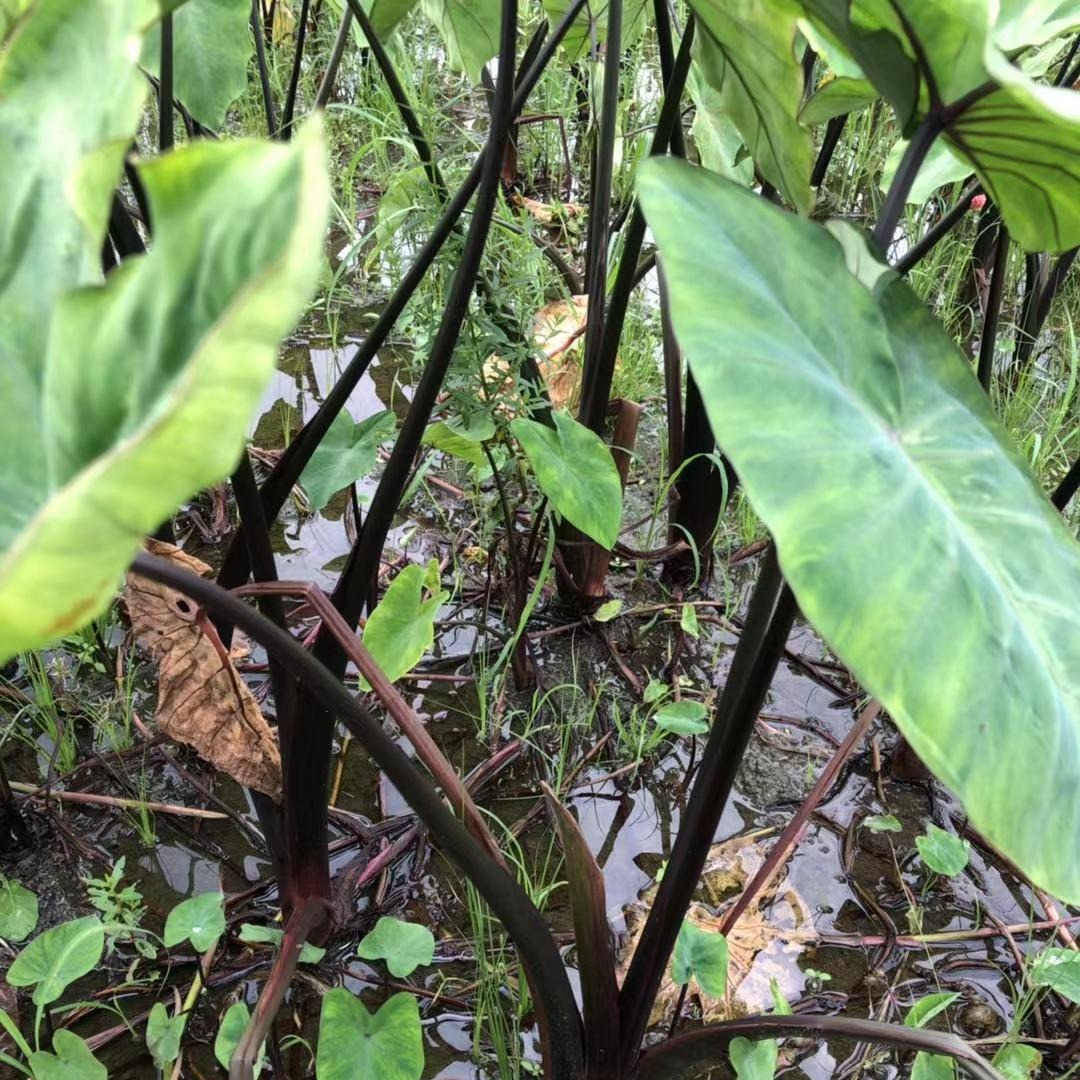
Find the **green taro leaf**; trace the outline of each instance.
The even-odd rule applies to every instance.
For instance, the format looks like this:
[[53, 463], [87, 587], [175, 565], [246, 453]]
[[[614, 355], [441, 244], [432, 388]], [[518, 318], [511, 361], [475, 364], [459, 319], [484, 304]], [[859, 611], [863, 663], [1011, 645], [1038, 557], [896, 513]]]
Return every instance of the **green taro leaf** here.
[[690, 132], [698, 151], [699, 160], [702, 166], [730, 180], [749, 186], [754, 182], [753, 161], [744, 147], [743, 137], [726, 111], [722, 95], [708, 84], [701, 74], [699, 66], [695, 64], [689, 69], [687, 88], [696, 108]]
[[609, 622], [617, 616], [621, 610], [623, 605], [623, 601], [618, 599], [614, 599], [603, 602], [592, 616], [595, 621], [601, 623]]
[[33, 1000], [36, 1005], [44, 1006], [58, 999], [69, 985], [95, 968], [100, 960], [104, 947], [104, 928], [97, 916], [88, 916], [67, 922], [43, 932], [28, 943], [16, 958], [7, 972], [7, 980], [10, 985], [18, 987], [35, 986]]
[[731, 1041], [729, 1050], [730, 1058], [737, 1080], [773, 1080], [778, 1062], [779, 1047], [776, 1039], [764, 1039], [753, 1041], [743, 1037], [737, 1037]]
[[1080, 902], [1080, 863], [1064, 854], [1080, 829], [1080, 635], [1080, 550], [997, 421], [967, 362], [903, 280], [884, 270], [870, 289], [848, 270], [843, 249], [829, 232], [686, 163], [654, 158], [640, 169], [639, 195], [665, 263], [676, 333], [700, 388], [713, 430], [776, 543], [781, 565], [806, 616], [887, 710], [924, 762], [961, 798], [975, 826], [1044, 888], [1069, 902]]
[[693, 976], [702, 991], [711, 997], [720, 998], [726, 992], [728, 961], [728, 947], [726, 939], [722, 933], [703, 930], [688, 920], [684, 920], [681, 927], [673, 950], [670, 971], [671, 978], [676, 985], [685, 986]]
[[1075, 950], [1056, 947], [1046, 947], [1035, 958], [1029, 969], [1029, 975], [1033, 985], [1049, 987], [1075, 1003], [1080, 1005], [1080, 953]]
[[368, 474], [375, 465], [379, 446], [393, 436], [396, 425], [394, 413], [387, 411], [380, 412], [355, 424], [347, 410], [341, 410], [334, 419], [326, 434], [301, 474], [300, 481], [304, 488], [313, 511], [322, 510], [334, 494]]
[[422, 440], [442, 452], [457, 457], [479, 467], [483, 467], [489, 464], [481, 442], [467, 437], [458, 432], [446, 422], [441, 421], [427, 427]]
[[[941, 187], [965, 180], [972, 172], [971, 166], [955, 154], [946, 142], [940, 140], [934, 143], [926, 157], [907, 196], [908, 204], [922, 205]], [[908, 140], [899, 140], [894, 145], [887, 158], [880, 182], [881, 191], [887, 192], [908, 144]]]
[[956, 152], [973, 166], [988, 196], [997, 204], [1012, 236], [1028, 251], [1062, 251], [1080, 244], [1080, 200], [1075, 196], [1080, 179], [1080, 96], [1070, 89], [1045, 86], [1037, 83], [992, 50], [987, 57], [987, 72], [1001, 88], [968, 108], [946, 130], [946, 137]]
[[382, 916], [373, 929], [361, 940], [357, 952], [361, 958], [372, 960], [383, 959], [391, 974], [399, 978], [408, 977], [417, 967], [429, 965], [433, 960], [435, 943], [433, 935], [427, 927], [407, 922], [392, 917]]
[[895, 36], [900, 23], [890, 23], [885, 30], [874, 20], [890, 14], [887, 6], [872, 0], [869, 5], [860, 4], [857, 12], [851, 12], [851, 0], [801, 0], [807, 18], [799, 22], [811, 45], [826, 57], [830, 67], [838, 76], [870, 79], [896, 111], [900, 128], [907, 131], [912, 122], [918, 100], [918, 77], [915, 63]]
[[[857, 31], [838, 0], [803, 0], [817, 14], [827, 7], [836, 25], [845, 25], [847, 35], [889, 37], [910, 57], [921, 56], [932, 75], [946, 121], [944, 135], [957, 156], [975, 170], [988, 196], [997, 204], [1012, 236], [1026, 249], [1061, 251], [1080, 244], [1080, 200], [1075, 197], [1080, 175], [1080, 101], [1070, 89], [1040, 85], [1008, 59], [995, 38], [1042, 38], [1031, 22], [1015, 19], [1015, 6], [1003, 14], [995, 0], [959, 0], [949, 4], [912, 0], [857, 5], [862, 28]], [[921, 85], [917, 97], [890, 98], [891, 65], [869, 63], [861, 58], [866, 75], [898, 109], [901, 125], [910, 135], [909, 109], [925, 114], [932, 106], [928, 85]], [[1059, 7], [1066, 12], [1065, 25], [1076, 21], [1075, 3], [1070, 0]], [[1031, 13], [1051, 17], [1054, 11], [1041, 5]], [[1000, 25], [1003, 15], [1011, 25]]]
[[[594, 40], [603, 57], [603, 46], [607, 39], [608, 7], [607, 0], [598, 0], [587, 5], [569, 27], [560, 45], [560, 49], [572, 63], [591, 56]], [[620, 37], [621, 48], [625, 50], [637, 41], [645, 30], [652, 6], [648, 0], [624, 0], [622, 11], [622, 31]], [[558, 24], [570, 7], [570, 0], [542, 0], [542, 5], [552, 29]]]
[[954, 1080], [956, 1075], [954, 1060], [947, 1056], [918, 1051], [912, 1067], [911, 1080]]
[[484, 65], [498, 54], [501, 19], [501, 0], [422, 0], [423, 12], [437, 28], [446, 46], [450, 65], [454, 70], [464, 72], [474, 85], [479, 83]]
[[[268, 927], [256, 924], [244, 923], [240, 928], [238, 935], [240, 941], [250, 944], [260, 943], [271, 944], [280, 948], [284, 935], [281, 929], [274, 927]], [[305, 942], [301, 947], [298, 959], [298, 963], [317, 964], [325, 957], [326, 949]]]
[[1057, 36], [1080, 27], [1080, 0], [999, 0], [997, 17], [994, 26], [994, 42], [1004, 52], [1009, 53], [1024, 46], [1039, 45]]
[[680, 617], [680, 626], [683, 632], [695, 639], [699, 636], [700, 630], [696, 609], [692, 603], [684, 603], [681, 608]]
[[679, 735], [697, 735], [707, 733], [709, 725], [704, 721], [709, 711], [699, 702], [687, 700], [669, 702], [660, 707], [654, 718], [656, 724], [663, 729]]
[[[83, 625], [109, 603], [123, 570], [143, 540], [184, 498], [231, 473], [240, 454], [252, 412], [273, 370], [277, 344], [299, 315], [319, 273], [328, 188], [319, 128], [310, 126], [289, 145], [202, 140], [140, 167], [154, 218], [154, 242], [149, 255], [126, 261], [103, 285], [70, 293], [56, 307], [47, 349], [23, 340], [15, 357], [0, 359], [0, 396], [11, 408], [0, 453], [0, 658], [40, 646]], [[82, 101], [75, 97], [72, 124], [81, 125]], [[0, 284], [5, 323], [11, 307]], [[108, 207], [109, 189], [102, 191], [101, 213]], [[4, 352], [10, 339], [0, 332]]]
[[879, 95], [873, 85], [864, 79], [848, 77], [836, 77], [824, 81], [801, 108], [798, 117], [801, 123], [808, 126], [823, 124], [835, 117], [859, 111], [876, 101]]
[[166, 947], [171, 948], [188, 940], [198, 952], [202, 953], [208, 950], [226, 930], [222, 893], [216, 892], [207, 892], [192, 897], [176, 905], [168, 914], [163, 934], [163, 941]]
[[38, 920], [38, 900], [35, 894], [14, 880], [0, 876], [0, 937], [12, 941], [22, 941], [36, 928]]
[[29, 1064], [36, 1080], [106, 1080], [108, 1074], [105, 1066], [97, 1060], [83, 1039], [68, 1030], [60, 1029], [55, 1032], [52, 1042], [54, 1053], [39, 1051], [30, 1055]]
[[333, 988], [323, 996], [316, 1066], [317, 1080], [408, 1080], [419, 1080], [424, 1066], [423, 1040], [417, 1001], [411, 994], [401, 992], [390, 997], [375, 1014], [369, 1013], [359, 999], [343, 988]]
[[164, 1004], [158, 1001], [152, 1008], [148, 1018], [146, 1032], [146, 1044], [157, 1067], [161, 1070], [169, 1063], [175, 1060], [179, 1053], [180, 1045], [186, 1022], [186, 1015], [182, 1012], [175, 1016], [170, 1017]]
[[[233, 1003], [226, 1011], [220, 1022], [214, 1045], [214, 1055], [219, 1064], [227, 1071], [232, 1056], [240, 1042], [250, 1021], [250, 1012], [245, 1002], [239, 1001]], [[256, 1077], [261, 1073], [266, 1059], [264, 1042], [260, 1048], [253, 1072]]]
[[[223, 125], [228, 108], [246, 89], [248, 63], [253, 51], [250, 22], [252, 8], [249, 0], [186, 0], [173, 15], [173, 47], [174, 93], [197, 121], [215, 130]], [[156, 77], [160, 72], [160, 29], [156, 27], [146, 37], [141, 60], [142, 65]]]
[[922, 860], [932, 872], [948, 876], [955, 876], [961, 873], [968, 863], [970, 846], [967, 841], [930, 823], [926, 834], [915, 838], [915, 842]]
[[[390, 681], [395, 681], [411, 670], [434, 644], [434, 618], [449, 595], [439, 589], [437, 560], [431, 559], [426, 569], [413, 563], [399, 572], [368, 619], [363, 631], [362, 641]], [[371, 689], [364, 679], [360, 684], [366, 689]]]
[[705, 80], [718, 92], [717, 106], [734, 121], [760, 173], [777, 188], [800, 213], [808, 213], [811, 203], [809, 183], [813, 154], [812, 134], [796, 120], [803, 96], [803, 77], [800, 58], [796, 51], [798, 7], [792, 0], [773, 0], [767, 6], [758, 0], [692, 0], [691, 6], [698, 18], [697, 61]]
[[1017, 1043], [1003, 1045], [994, 1056], [992, 1063], [1005, 1080], [1031, 1080], [1038, 1076], [1042, 1061], [1041, 1053], [1029, 1045]]
[[899, 819], [893, 815], [889, 814], [882, 815], [870, 815], [863, 820], [862, 825], [874, 833], [889, 832], [901, 832], [903, 827]]
[[430, 183], [423, 167], [417, 166], [396, 172], [380, 198], [377, 206], [371, 243], [365, 261], [365, 269], [370, 272], [378, 263], [380, 256], [388, 249], [396, 251], [401, 245], [393, 243], [395, 236], [407, 223], [412, 212], [424, 205], [431, 193]]
[[[904, 1018], [904, 1025], [913, 1028], [922, 1028], [961, 997], [959, 993], [949, 992], [929, 994], [915, 1003]], [[912, 1070], [912, 1080], [951, 1080], [955, 1075], [955, 1066], [953, 1060], [947, 1056], [920, 1051], [916, 1055]]]
[[[779, 1042], [775, 1039], [764, 1039], [753, 1041], [741, 1037], [732, 1040], [730, 1047], [730, 1058], [738, 1080], [771, 1080], [775, 1076], [779, 1055]], [[791, 1015], [792, 1011], [776, 980], [770, 979], [770, 988], [776, 1014], [781, 1015]], [[812, 969], [807, 970], [808, 977]]]
[[[65, 291], [100, 279], [100, 252], [113, 190], [146, 93], [145, 80], [134, 63], [139, 29], [153, 19], [157, 10], [150, 0], [39, 0], [0, 57], [0, 161], [20, 163], [0, 171], [0, 392], [7, 416], [0, 463], [0, 558], [36, 509], [38, 492], [48, 484], [47, 456], [37, 444], [42, 411], [45, 355], [52, 309]], [[7, 657], [7, 621], [26, 615], [0, 609], [0, 653]], [[28, 638], [22, 649], [43, 643]]]
[[458, 436], [471, 442], [483, 442], [493, 439], [496, 434], [496, 426], [491, 416], [486, 412], [474, 412], [469, 415], [459, 415], [453, 416], [445, 422], [451, 432]]
[[[384, 45], [388, 44], [390, 36], [399, 24], [417, 4], [418, 0], [363, 0], [363, 8], [368, 15], [375, 33]], [[365, 47], [367, 43], [357, 20], [353, 18], [351, 22], [351, 30], [358, 45]], [[339, 21], [347, 5], [344, 0], [330, 0], [330, 5]]]
[[904, 1019], [904, 1025], [913, 1028], [922, 1028], [931, 1020], [945, 1010], [960, 997], [960, 993], [950, 992], [942, 992], [928, 995], [918, 1000], [909, 1010]]
[[622, 499], [621, 484], [610, 450], [596, 434], [563, 412], [553, 412], [554, 430], [536, 421], [520, 418], [511, 422], [511, 431], [521, 444], [535, 474], [538, 485], [557, 511], [572, 525], [607, 549], [612, 548], [618, 538]]

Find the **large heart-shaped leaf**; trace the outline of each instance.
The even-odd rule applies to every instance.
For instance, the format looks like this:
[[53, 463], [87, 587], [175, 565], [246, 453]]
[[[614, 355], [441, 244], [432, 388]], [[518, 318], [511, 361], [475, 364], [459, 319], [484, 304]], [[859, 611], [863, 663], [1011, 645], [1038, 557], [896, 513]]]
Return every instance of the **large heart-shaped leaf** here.
[[699, 65], [693, 64], [688, 74], [687, 89], [695, 107], [694, 118], [690, 131], [697, 149], [701, 165], [729, 179], [749, 186], [754, 180], [753, 161], [745, 151], [743, 138], [727, 111], [722, 95], [709, 84], [701, 73]]
[[[173, 45], [174, 93], [196, 120], [213, 129], [222, 127], [229, 106], [244, 93], [247, 83], [247, 67], [253, 49], [249, 23], [252, 8], [249, 0], [186, 0], [173, 14]], [[146, 37], [141, 62], [154, 76], [160, 73], [160, 30], [155, 27]]]
[[54, 1053], [38, 1051], [30, 1055], [29, 1062], [35, 1080], [107, 1080], [107, 1069], [93, 1054], [84, 1040], [72, 1032], [60, 1028], [53, 1036]]
[[[253, 409], [273, 368], [277, 342], [293, 326], [318, 275], [327, 200], [321, 139], [317, 128], [308, 128], [291, 145], [203, 141], [141, 167], [155, 222], [154, 243], [148, 256], [128, 261], [101, 286], [74, 292], [57, 304], [46, 349], [17, 353], [0, 379], [15, 386], [0, 456], [0, 658], [45, 643], [87, 621], [108, 603], [123, 569], [145, 536], [187, 496], [227, 475], [236, 464]], [[81, 102], [74, 100], [69, 120], [78, 127]]]
[[395, 418], [393, 412], [381, 411], [356, 424], [347, 410], [342, 410], [335, 417], [322, 441], [311, 457], [300, 478], [307, 494], [311, 508], [316, 511], [323, 509], [334, 494], [366, 475], [374, 466], [380, 444], [392, 436], [395, 429]]
[[370, 1080], [419, 1080], [424, 1064], [422, 1032], [416, 998], [406, 992], [398, 993], [389, 998], [374, 1015], [369, 1013], [359, 999], [346, 989], [336, 988], [328, 991], [323, 997], [316, 1067], [317, 1080], [355, 1080], [358, 1076]]
[[466, 74], [475, 85], [479, 83], [484, 65], [498, 53], [501, 21], [501, 8], [499, 0], [422, 0], [423, 11], [436, 26], [446, 46], [451, 67]]
[[40, 440], [45, 353], [52, 309], [64, 291], [97, 279], [111, 193], [146, 92], [145, 82], [133, 61], [139, 29], [156, 15], [153, 0], [40, 0], [0, 56], [0, 215], [0, 395], [6, 413], [0, 473], [0, 553], [7, 549], [28, 517], [34, 496], [47, 482], [47, 459], [33, 444]]
[[101, 922], [95, 915], [64, 923], [45, 931], [29, 942], [12, 964], [7, 973], [7, 982], [15, 987], [35, 986], [33, 1002], [41, 1007], [58, 999], [70, 984], [88, 973], [98, 964], [104, 947], [104, 930]]
[[994, 0], [959, 0], [946, 4], [925, 0], [899, 0], [887, 5], [861, 0], [849, 8], [843, 0], [803, 0], [806, 7], [856, 50], [863, 42], [891, 37], [918, 75], [915, 90], [895, 95], [896, 65], [890, 60], [858, 55], [866, 75], [896, 107], [903, 127], [910, 127], [911, 118], [933, 111], [940, 117], [946, 138], [956, 153], [976, 172], [988, 195], [997, 203], [1010, 233], [1026, 249], [1060, 251], [1080, 244], [1080, 199], [1075, 198], [1080, 176], [1080, 101], [1072, 90], [1039, 85], [1006, 57], [1001, 42], [1010, 47], [1023, 37], [1031, 44], [1046, 39], [1047, 27], [1077, 24], [1076, 4], [1029, 5], [1022, 14], [1014, 3], [1001, 8]]
[[1025, 249], [1059, 251], [1080, 245], [1080, 197], [1080, 96], [1071, 90], [1037, 84], [993, 49], [988, 50], [986, 72], [1000, 87], [962, 112], [946, 129], [946, 137], [960, 155], [972, 164], [988, 195], [997, 203], [1010, 232]]
[[869, 78], [896, 111], [900, 127], [906, 131], [912, 121], [918, 101], [919, 81], [915, 63], [891, 31], [882, 28], [881, 19], [889, 14], [889, 7], [873, 0], [808, 0], [801, 0], [807, 19], [803, 25], [811, 43], [824, 43], [826, 56], [832, 69], [839, 75]]
[[1080, 0], [998, 0], [998, 14], [995, 22], [994, 39], [997, 46], [1007, 53], [1025, 46], [1035, 46], [1080, 27]]
[[775, 540], [784, 571], [807, 617], [889, 712], [925, 763], [960, 797], [977, 827], [1039, 884], [1070, 902], [1080, 901], [1080, 864], [1068, 854], [1080, 826], [1080, 644], [1080, 550], [995, 418], [968, 364], [908, 286], [883, 266], [864, 283], [849, 271], [842, 246], [826, 230], [781, 211], [742, 189], [680, 162], [654, 160], [642, 168], [639, 195], [665, 261], [676, 331], [701, 390], [714, 432]]
[[610, 451], [596, 434], [563, 412], [553, 412], [554, 429], [533, 420], [518, 418], [511, 423], [511, 430], [522, 446], [535, 474], [538, 485], [554, 507], [571, 524], [609, 550], [618, 538], [622, 496], [620, 480]]
[[[592, 55], [594, 42], [601, 51], [607, 39], [608, 11], [608, 0], [599, 0], [589, 4], [577, 15], [560, 43], [560, 48], [571, 63]], [[652, 6], [649, 0], [625, 0], [622, 9], [622, 25], [620, 40], [622, 48], [627, 48], [636, 42], [644, 31]], [[552, 28], [559, 23], [570, 7], [570, 0], [543, 0], [543, 7]]]
[[808, 212], [811, 202], [809, 183], [812, 160], [811, 134], [796, 119], [803, 97], [802, 67], [796, 48], [798, 6], [790, 0], [775, 0], [766, 5], [757, 0], [691, 0], [699, 22], [698, 59], [704, 78], [719, 92], [718, 106], [732, 117], [759, 171], [801, 212]]

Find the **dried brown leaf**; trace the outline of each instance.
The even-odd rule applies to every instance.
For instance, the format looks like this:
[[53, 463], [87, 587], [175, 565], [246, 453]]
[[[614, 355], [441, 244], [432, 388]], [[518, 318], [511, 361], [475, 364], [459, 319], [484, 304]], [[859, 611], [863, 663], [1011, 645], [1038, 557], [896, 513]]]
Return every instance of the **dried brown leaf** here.
[[513, 204], [526, 211], [538, 224], [546, 226], [559, 225], [575, 217], [582, 216], [584, 212], [582, 207], [573, 203], [556, 203], [552, 204], [544, 203], [526, 196], [515, 194], [511, 200]]
[[[220, 640], [200, 609], [179, 591], [129, 572], [124, 589], [124, 599], [136, 638], [146, 647], [158, 665], [158, 697], [156, 718], [159, 729], [172, 739], [192, 747], [202, 758], [244, 785], [279, 800], [281, 793], [281, 762], [276, 740], [257, 703], [221, 646]], [[146, 550], [204, 577], [211, 567], [170, 544], [149, 539]]]
[[580, 295], [547, 304], [535, 314], [533, 324], [533, 340], [544, 356], [539, 362], [539, 368], [547, 383], [553, 406], [557, 409], [575, 409], [580, 395], [582, 376], [582, 352], [588, 312], [588, 296]]
[[[588, 313], [588, 296], [576, 294], [568, 299], [551, 302], [538, 310], [534, 316], [532, 331], [533, 343], [541, 354], [538, 367], [546, 382], [553, 407], [573, 411], [579, 403], [582, 378], [582, 356]], [[501, 385], [502, 390], [508, 392], [514, 388], [509, 363], [496, 353], [485, 362], [484, 375], [490, 382]]]
[[[775, 979], [782, 993], [791, 998], [802, 989], [796, 961], [807, 945], [817, 940], [807, 906], [782, 873], [751, 902], [727, 936], [729, 959], [727, 995], [722, 999], [710, 998], [694, 985], [704, 1022], [714, 1022], [772, 1009], [770, 982]], [[719, 931], [724, 907], [728, 906], [758, 870], [772, 843], [758, 834], [738, 836], [712, 846], [702, 876], [702, 894], [709, 903], [692, 903], [686, 917], [707, 931]], [[646, 893], [641, 903], [625, 909], [630, 937], [621, 957], [619, 976], [621, 982], [637, 944], [647, 914], [655, 894], [655, 886]], [[665, 971], [650, 1017], [650, 1025], [668, 1025], [681, 989], [671, 980], [669, 970]]]

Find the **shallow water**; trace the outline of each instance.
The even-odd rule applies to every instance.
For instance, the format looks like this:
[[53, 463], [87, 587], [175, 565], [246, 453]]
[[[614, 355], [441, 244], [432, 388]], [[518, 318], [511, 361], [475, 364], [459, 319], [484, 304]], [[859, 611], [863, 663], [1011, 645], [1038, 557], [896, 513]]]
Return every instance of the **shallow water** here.
[[[865, 897], [870, 895], [904, 935], [911, 894], [920, 902], [927, 931], [1025, 922], [1035, 908], [1026, 889], [974, 847], [970, 873], [956, 882], [928, 882], [911, 856], [914, 835], [956, 808], [936, 789], [884, 779], [888, 807], [880, 806], [869, 751], [863, 746], [811, 820], [786, 872], [822, 941], [801, 949], [778, 940], [753, 961], [753, 1005], [769, 1009], [768, 977], [774, 977], [796, 1008], [831, 1006], [851, 1015], [898, 1019], [916, 998], [940, 987], [965, 994], [948, 1016], [961, 1016], [963, 1004], [983, 1000], [1008, 1024], [1015, 963], [1002, 938], [936, 944], [920, 949], [837, 943], [830, 935], [889, 935]], [[788, 643], [793, 659], [782, 662], [716, 837], [717, 841], [786, 822], [853, 721], [853, 706], [844, 673], [811, 667], [829, 655], [812, 631], [799, 625]], [[701, 751], [681, 739], [627, 772], [625, 755], [607, 753], [585, 767], [565, 794], [604, 873], [612, 933], [625, 935], [628, 909], [638, 904], [670, 850], [685, 802], [687, 769]], [[274, 912], [269, 859], [230, 822], [194, 822], [157, 815], [157, 845], [146, 848], [124, 816], [68, 808], [63, 819], [91, 845], [113, 858], [126, 854], [128, 872], [143, 892], [154, 927], [180, 898], [221, 887], [229, 895], [266, 883], [230, 913], [230, 921], [265, 921]], [[356, 905], [352, 925], [333, 941], [324, 965], [297, 980], [279, 1027], [302, 1015], [304, 1034], [314, 1035], [318, 996], [312, 981], [343, 982], [373, 1007], [381, 997], [379, 970], [349, 956], [377, 910], [428, 922], [440, 943], [434, 970], [416, 976], [427, 989], [453, 996], [474, 979], [469, 924], [461, 883], [426, 843], [397, 860], [378, 886], [378, 906], [370, 889]], [[533, 717], [534, 726], [576, 722], [570, 761], [586, 752], [612, 723], [611, 702], [627, 711], [635, 698], [594, 631], [584, 628], [535, 640], [535, 655], [544, 687], [593, 682], [603, 687], [600, 708], [588, 727], [580, 723], [580, 703], [563, 694]], [[273, 451], [318, 405], [324, 391], [356, 349], [313, 343], [292, 348], [269, 390], [253, 432], [255, 446]], [[350, 545], [340, 497], [321, 515], [303, 516], [290, 509], [276, 537], [280, 575], [330, 586]], [[415, 678], [403, 683], [408, 701], [424, 716], [449, 759], [467, 770], [489, 752], [477, 739], [479, 709], [473, 686]], [[424, 1001], [427, 1078], [474, 1080], [497, 1076], [489, 1056], [473, 1064], [473, 1016], [457, 1004]], [[189, 1030], [208, 1042], [191, 1053], [198, 1075], [215, 1075], [210, 1046], [219, 1012], [237, 995], [254, 1004], [271, 954], [232, 949], [218, 963]], [[337, 805], [372, 824], [408, 814], [408, 807], [353, 743], [342, 766]], [[722, 690], [736, 636], [704, 620], [700, 639], [686, 641], [680, 669], [698, 691]], [[480, 623], [439, 628], [433, 658], [457, 658], [436, 668], [439, 675], [468, 675], [470, 651], [485, 644], [482, 609], [465, 600], [442, 612], [442, 622]], [[609, 627], [624, 660], [643, 683], [663, 676], [677, 624], [675, 610], [639, 643], [621, 619]], [[525, 816], [537, 801], [538, 754], [517, 759], [479, 800], [509, 825]], [[349, 400], [354, 421], [385, 408], [404, 409], [410, 392], [398, 380], [400, 360], [389, 350], [376, 360]], [[447, 550], [445, 525], [422, 499], [394, 530], [389, 548], [419, 562]], [[43, 818], [37, 826], [49, 857], [18, 861], [9, 872], [43, 891], [60, 865], [76, 865], [81, 876], [102, 871], [83, 855], [64, 856], [66, 839]], [[818, 1079], [852, 1072], [864, 1051], [838, 1044], [808, 1049], [790, 1074]], [[628, 604], [663, 600], [652, 569], [616, 564], [609, 584]], [[146, 756], [147, 797], [191, 804], [195, 794], [172, 767]], [[215, 779], [189, 754], [183, 762], [258, 830], [248, 794], [224, 777]], [[113, 1077], [148, 1076], [148, 1061], [125, 1039], [104, 1050]], [[711, 583], [712, 595], [731, 595], [733, 617], [745, 605], [754, 570], [752, 562]], [[82, 912], [79, 889], [70, 871], [58, 895], [46, 903], [44, 926]], [[889, 837], [851, 828], [861, 815], [887, 810], [901, 818], [905, 832]], [[550, 829], [545, 825], [525, 833], [521, 845], [533, 869], [552, 856]], [[509, 698], [500, 737], [520, 732], [532, 708], [528, 694]], [[447, 520], [464, 522], [469, 512], [449, 492], [430, 489]], [[564, 935], [572, 929], [562, 890], [547, 905], [552, 926]], [[544, 599], [537, 613], [537, 629], [564, 622], [553, 599]], [[354, 844], [332, 857], [335, 874], [344, 871], [358, 855]], [[22, 755], [13, 776], [38, 779], [32, 755]], [[522, 1056], [536, 1060], [535, 1032], [525, 1027]], [[120, 1000], [130, 1014], [147, 1006], [142, 992]], [[539, 748], [552, 755], [558, 749], [549, 732], [534, 735]], [[874, 1065], [878, 1078], [898, 1075], [894, 1063]], [[330, 840], [345, 841], [350, 831], [335, 821]], [[807, 967], [831, 976], [822, 984], [808, 982]], [[563, 950], [576, 988], [573, 948]], [[358, 483], [360, 495], [373, 492], [375, 478]], [[845, 845], [853, 852], [850, 875], [844, 867]], [[894, 735], [878, 724], [886, 749]], [[103, 984], [89, 978], [85, 993]], [[685, 1024], [695, 1023], [693, 1001]]]

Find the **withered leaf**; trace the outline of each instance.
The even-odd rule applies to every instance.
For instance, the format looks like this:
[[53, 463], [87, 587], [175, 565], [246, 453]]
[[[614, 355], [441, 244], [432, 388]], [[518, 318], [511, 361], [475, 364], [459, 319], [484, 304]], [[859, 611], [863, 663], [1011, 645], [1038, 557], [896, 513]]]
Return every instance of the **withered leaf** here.
[[[280, 756], [276, 740], [256, 701], [234, 667], [211, 624], [194, 603], [178, 591], [133, 573], [128, 573], [123, 595], [135, 636], [148, 650], [158, 665], [158, 697], [156, 718], [159, 729], [172, 739], [192, 747], [202, 758], [244, 785], [279, 800], [282, 786]], [[148, 539], [147, 550], [203, 577], [212, 568], [171, 544]]]
[[[714, 1022], [764, 1011], [772, 1007], [770, 984], [774, 978], [785, 997], [797, 994], [803, 982], [796, 961], [807, 945], [819, 939], [805, 904], [781, 868], [741, 915], [727, 935], [729, 961], [726, 997], [718, 1000], [696, 991], [704, 1022]], [[703, 930], [719, 931], [723, 912], [758, 871], [772, 843], [759, 833], [734, 837], [712, 846], [701, 878], [701, 892], [708, 903], [692, 903], [686, 916]], [[629, 939], [621, 957], [618, 974], [620, 983], [632, 957], [656, 891], [655, 886], [646, 892], [640, 904], [625, 909]], [[650, 1016], [650, 1026], [669, 1024], [680, 991], [666, 969]]]
[[[574, 410], [579, 402], [582, 377], [582, 356], [588, 313], [588, 296], [576, 294], [568, 299], [549, 302], [534, 314], [532, 329], [532, 340], [539, 354], [538, 367], [546, 382], [553, 408]], [[484, 376], [491, 384], [500, 385], [504, 394], [512, 392], [514, 385], [510, 364], [497, 354], [492, 354], [484, 364]], [[621, 367], [621, 357], [616, 358], [616, 368]], [[501, 405], [505, 412], [512, 411]]]
[[516, 193], [511, 198], [512, 203], [528, 213], [539, 224], [543, 226], [559, 226], [574, 218], [583, 216], [584, 212], [582, 207], [573, 203], [546, 203]]

